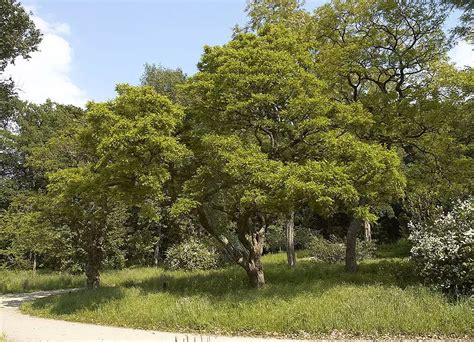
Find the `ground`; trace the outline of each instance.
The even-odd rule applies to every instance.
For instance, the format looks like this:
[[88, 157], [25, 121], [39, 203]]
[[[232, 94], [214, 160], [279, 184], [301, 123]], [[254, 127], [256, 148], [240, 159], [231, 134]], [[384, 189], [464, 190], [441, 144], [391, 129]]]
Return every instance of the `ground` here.
[[344, 273], [342, 264], [331, 265], [307, 260], [300, 260], [295, 270], [286, 267], [284, 254], [268, 255], [264, 258], [267, 286], [261, 290], [249, 289], [245, 275], [241, 268], [230, 266], [223, 269], [209, 271], [181, 272], [150, 268], [142, 268], [108, 272], [103, 277], [104, 287], [97, 290], [83, 290], [49, 298], [41, 299], [23, 305], [22, 310], [26, 313], [37, 316], [65, 320], [135, 328], [170, 331], [305, 338], [313, 338], [333, 336], [363, 336], [367, 337], [396, 336], [439, 336], [465, 337], [474, 336], [474, 319], [472, 299], [453, 300], [422, 286], [407, 259], [399, 258], [381, 258], [363, 262], [357, 275]]

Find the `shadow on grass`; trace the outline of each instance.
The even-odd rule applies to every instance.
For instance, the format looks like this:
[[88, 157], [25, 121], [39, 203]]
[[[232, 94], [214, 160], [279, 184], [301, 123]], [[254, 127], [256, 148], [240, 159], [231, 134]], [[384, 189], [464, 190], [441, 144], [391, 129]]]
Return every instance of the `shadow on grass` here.
[[204, 296], [213, 302], [228, 301], [236, 303], [242, 303], [261, 298], [289, 300], [297, 294], [308, 293], [315, 295], [321, 295], [335, 287], [345, 284], [349, 284], [353, 286], [362, 286], [373, 285], [404, 288], [411, 285], [417, 285], [419, 281], [410, 263], [405, 259], [378, 259], [362, 262], [357, 273], [351, 274], [344, 272], [344, 264], [330, 264], [299, 260], [297, 267], [293, 269], [288, 268], [284, 260], [273, 260], [266, 262], [264, 267], [267, 286], [259, 291], [250, 289], [245, 272], [240, 267], [232, 266], [217, 270], [188, 272], [180, 271], [164, 271], [160, 275], [143, 280], [125, 280], [121, 282], [119, 287], [105, 287], [94, 290], [82, 290], [61, 296], [42, 299], [35, 301], [31, 307], [36, 310], [48, 310], [55, 315], [63, 315], [72, 314], [80, 311], [93, 310], [108, 302], [119, 300], [124, 297], [125, 288], [136, 288], [143, 294], [166, 293], [180, 297], [193, 296]]
[[368, 261], [361, 264], [357, 273], [350, 274], [345, 272], [343, 264], [328, 264], [311, 261], [300, 261], [295, 269], [288, 268], [284, 262], [266, 264], [264, 268], [267, 285], [263, 290], [251, 291], [245, 272], [237, 266], [212, 271], [192, 272], [165, 272], [159, 276], [140, 281], [134, 281], [124, 282], [121, 286], [138, 288], [143, 293], [165, 292], [182, 296], [205, 295], [209, 298], [218, 300], [223, 297], [235, 295], [236, 300], [242, 301], [251, 300], [255, 297], [278, 297], [284, 299], [293, 297], [296, 293], [309, 292], [313, 294], [321, 294], [334, 287], [344, 284], [350, 284], [356, 286], [377, 285], [404, 288], [408, 286], [418, 284], [419, 280], [412, 266], [407, 260], [399, 259], [381, 259], [374, 261]]
[[31, 304], [31, 307], [36, 310], [43, 310], [48, 309], [52, 313], [58, 315], [64, 315], [73, 314], [79, 311], [93, 310], [108, 302], [109, 302], [123, 298], [123, 289], [116, 287], [104, 287], [97, 289], [89, 290], [85, 289], [61, 295], [38, 299]]

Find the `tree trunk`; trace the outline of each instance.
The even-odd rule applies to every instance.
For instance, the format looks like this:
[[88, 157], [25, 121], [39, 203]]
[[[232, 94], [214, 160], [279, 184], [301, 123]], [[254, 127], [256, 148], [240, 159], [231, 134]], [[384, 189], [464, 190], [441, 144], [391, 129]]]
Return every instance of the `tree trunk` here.
[[291, 268], [296, 266], [296, 258], [294, 242], [294, 211], [291, 211], [290, 216], [287, 222], [286, 228], [287, 248], [287, 258], [288, 264]]
[[33, 253], [33, 260], [32, 269], [33, 273], [36, 273], [37, 263], [37, 258], [36, 253]]
[[100, 271], [102, 260], [102, 245], [100, 237], [99, 239], [95, 240], [88, 246], [87, 255], [87, 262], [85, 270], [86, 275], [87, 279], [87, 288], [91, 289], [100, 287]]
[[345, 266], [345, 270], [352, 273], [357, 271], [356, 248], [357, 234], [361, 226], [361, 220], [353, 218], [349, 226], [346, 239], [346, 247]]
[[158, 232], [159, 238], [156, 244], [154, 252], [154, 263], [155, 267], [158, 267], [160, 259], [160, 254], [161, 236], [161, 226], [158, 227]]
[[369, 221], [365, 220], [364, 221], [364, 227], [365, 237], [365, 241], [371, 241], [371, 225]]
[[249, 260], [249, 263], [247, 268], [246, 269], [247, 274], [249, 279], [250, 285], [255, 288], [262, 288], [265, 284], [264, 274], [263, 270], [263, 266], [261, 262], [260, 257], [258, 257], [254, 259], [256, 260]]

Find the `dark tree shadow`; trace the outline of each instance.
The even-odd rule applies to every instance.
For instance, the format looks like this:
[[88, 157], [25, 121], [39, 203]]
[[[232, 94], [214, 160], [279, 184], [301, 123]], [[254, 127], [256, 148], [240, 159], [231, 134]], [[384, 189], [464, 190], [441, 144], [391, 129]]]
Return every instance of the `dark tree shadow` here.
[[78, 311], [85, 310], [93, 310], [105, 303], [117, 300], [123, 298], [123, 289], [116, 287], [105, 287], [91, 290], [85, 289], [67, 293], [59, 296], [53, 296], [36, 300], [32, 303], [32, 307], [37, 310], [49, 308], [50, 312], [54, 314], [61, 315], [73, 314]]
[[184, 275], [177, 275], [171, 271], [145, 280], [124, 282], [121, 286], [137, 288], [144, 293], [150, 293], [165, 292], [181, 296], [204, 295], [211, 300], [222, 300], [222, 298], [231, 296], [235, 300], [241, 302], [254, 300], [255, 298], [276, 297], [283, 299], [289, 299], [297, 293], [308, 292], [322, 295], [327, 291], [342, 284], [349, 284], [357, 286], [375, 285], [404, 288], [408, 286], [418, 284], [419, 280], [411, 264], [405, 260], [399, 259], [385, 259], [361, 264], [357, 273], [350, 274], [345, 272], [343, 264], [329, 264], [310, 261], [301, 261], [295, 269], [288, 268], [285, 263], [273, 263], [265, 266], [266, 288], [252, 291], [249, 287], [245, 272], [238, 267], [228, 267], [224, 269], [202, 272], [190, 272]]

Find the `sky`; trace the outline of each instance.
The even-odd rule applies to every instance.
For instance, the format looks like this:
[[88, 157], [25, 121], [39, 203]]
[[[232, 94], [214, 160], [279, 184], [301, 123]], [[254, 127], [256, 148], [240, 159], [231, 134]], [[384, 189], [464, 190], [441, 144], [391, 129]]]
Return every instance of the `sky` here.
[[[237, 24], [244, 25], [247, 20], [244, 12], [246, 0], [25, 0], [21, 3], [33, 13], [33, 18], [37, 26], [43, 33], [43, 40], [39, 47], [39, 51], [32, 54], [32, 58], [27, 61], [18, 59], [14, 66], [9, 66], [5, 73], [12, 76], [19, 91], [20, 97], [31, 102], [43, 103], [48, 97], [57, 102], [82, 106], [89, 100], [104, 101], [114, 97], [114, 88], [117, 83], [138, 84], [145, 63], [154, 63], [173, 68], [181, 67], [189, 76], [194, 73], [203, 50], [203, 45], [222, 45], [231, 38], [232, 28]], [[465, 42], [454, 48], [450, 55], [458, 66], [469, 65], [474, 67], [474, 54], [471, 47]], [[325, 0], [308, 0], [305, 6], [311, 10], [325, 2]], [[455, 18], [450, 18], [448, 25], [453, 25]]]

